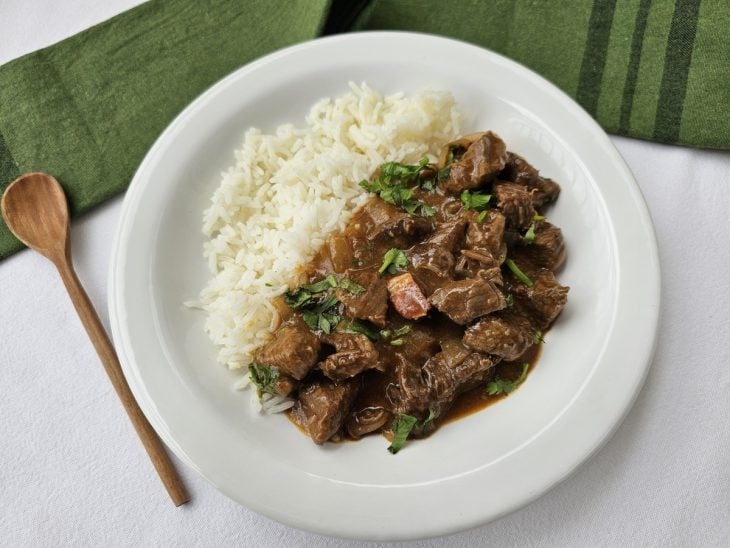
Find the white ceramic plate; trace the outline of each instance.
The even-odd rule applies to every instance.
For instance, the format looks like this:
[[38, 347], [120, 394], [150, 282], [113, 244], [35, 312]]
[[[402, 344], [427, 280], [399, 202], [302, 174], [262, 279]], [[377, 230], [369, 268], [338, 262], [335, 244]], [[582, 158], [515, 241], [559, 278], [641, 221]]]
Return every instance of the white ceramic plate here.
[[[175, 453], [227, 495], [250, 508], [292, 526], [335, 536], [374, 539], [411, 539], [447, 534], [488, 522], [534, 500], [572, 472], [607, 440], [629, 409], [649, 368], [655, 338], [660, 297], [658, 258], [651, 220], [633, 177], [603, 131], [580, 107], [554, 86], [522, 66], [488, 51], [449, 39], [405, 33], [364, 33], [332, 37], [294, 46], [239, 69], [200, 96], [163, 133], [140, 166], [125, 199], [111, 264], [110, 308], [113, 336], [128, 380], [146, 416]], [[359, 442], [316, 447], [282, 416], [264, 417], [251, 411], [249, 397], [232, 389], [233, 374], [215, 362], [215, 351], [203, 331], [201, 314], [183, 308], [182, 301], [195, 297], [209, 276], [202, 252], [201, 216], [222, 170], [233, 163], [232, 154], [249, 125], [271, 130], [284, 121], [302, 125], [305, 112], [318, 99], [347, 92], [347, 81], [365, 82], [383, 92], [413, 92], [428, 86], [453, 92], [466, 117], [464, 132], [491, 128], [546, 175], [562, 183], [562, 195], [549, 216], [565, 233], [569, 256], [559, 279], [571, 287], [568, 306], [550, 333], [539, 365], [518, 391], [497, 405], [449, 425], [427, 440], [410, 443], [396, 457], [386, 451], [387, 441], [376, 435]]]

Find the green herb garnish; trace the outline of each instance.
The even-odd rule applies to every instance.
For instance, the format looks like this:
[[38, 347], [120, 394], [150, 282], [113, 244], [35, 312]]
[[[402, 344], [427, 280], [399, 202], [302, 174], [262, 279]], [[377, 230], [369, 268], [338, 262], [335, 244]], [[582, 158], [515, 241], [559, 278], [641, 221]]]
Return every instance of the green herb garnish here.
[[534, 285], [531, 279], [525, 274], [519, 268], [512, 259], [506, 259], [505, 263], [510, 270], [515, 276], [519, 280], [528, 287], [532, 287]]
[[478, 192], [472, 192], [468, 190], [463, 190], [460, 196], [461, 200], [466, 210], [471, 209], [479, 211], [486, 209], [491, 198], [492, 195]]
[[315, 306], [302, 312], [302, 320], [313, 330], [319, 329], [328, 335], [335, 326], [339, 323], [341, 316], [337, 314], [336, 307], [340, 304], [335, 296], [330, 294], [325, 299]]
[[[404, 336], [412, 331], [412, 326], [408, 325], [405, 325], [400, 328], [392, 332], [392, 333], [391, 337], [395, 338]], [[383, 333], [382, 331], [381, 334]]]
[[514, 391], [526, 378], [529, 367], [529, 363], [524, 363], [522, 366], [522, 370], [517, 379], [509, 380], [498, 377], [488, 383], [487, 386], [486, 391], [488, 395], [493, 395], [508, 394]]
[[363, 287], [346, 278], [338, 282], [334, 275], [330, 274], [318, 282], [311, 284], [305, 284], [292, 291], [285, 293], [284, 300], [292, 309], [301, 311], [303, 320], [312, 331], [319, 329], [328, 334], [339, 322], [341, 318], [337, 309], [339, 302], [332, 290], [340, 286], [350, 291], [357, 292], [358, 288], [364, 291]]
[[339, 281], [338, 287], [339, 287], [355, 295], [359, 295], [366, 291], [364, 287], [352, 280], [348, 278], [344, 278]]
[[253, 363], [249, 365], [249, 376], [252, 382], [256, 385], [257, 391], [257, 395], [260, 399], [264, 393], [268, 393], [274, 395], [276, 394], [275, 388], [275, 384], [279, 376], [279, 373], [277, 369], [273, 367], [257, 365]]
[[508, 293], [505, 298], [507, 307], [512, 307], [514, 304], [514, 298], [512, 294], [510, 293]]
[[397, 162], [389, 162], [385, 163], [380, 166], [380, 175], [379, 179], [381, 179], [388, 183], [395, 181], [400, 181], [406, 183], [412, 182], [428, 167], [429, 162], [427, 157], [423, 157], [417, 165], [410, 165]]
[[390, 162], [380, 165], [380, 175], [372, 181], [364, 180], [358, 184], [365, 190], [379, 195], [382, 200], [402, 208], [410, 214], [418, 213], [422, 216], [433, 216], [435, 209], [420, 201], [412, 199], [415, 189], [408, 186], [414, 184], [429, 191], [435, 188], [433, 177], [427, 178], [423, 174], [433, 172], [429, 166], [428, 159], [424, 157], [417, 165], [409, 165], [396, 162]]
[[429, 408], [429, 413], [426, 419], [420, 425], [422, 429], [426, 427], [428, 425], [436, 418], [436, 414], [434, 412], [432, 408]]
[[351, 333], [358, 333], [363, 334], [373, 341], [377, 342], [381, 340], [381, 336], [377, 329], [364, 322], [357, 320], [350, 320], [344, 327], [344, 332]]
[[311, 303], [314, 295], [301, 287], [293, 291], [287, 291], [284, 295], [284, 301], [294, 310], [300, 309]]
[[388, 451], [395, 454], [402, 448], [408, 436], [418, 421], [417, 417], [405, 414], [399, 414], [392, 426], [394, 437], [392, 442], [388, 448]]
[[394, 433], [394, 439], [388, 449], [392, 454], [396, 454], [403, 446], [407, 438], [415, 426], [423, 430], [437, 417], [433, 409], [429, 408], [428, 417], [419, 423], [417, 418], [406, 414], [400, 414], [393, 424], [392, 429]]
[[534, 215], [531, 223], [528, 229], [523, 237], [523, 242], [528, 245], [533, 244], [535, 237], [536, 223], [544, 220], [546, 217], [539, 215]]
[[381, 266], [378, 271], [381, 275], [385, 273], [394, 274], [406, 267], [408, 263], [407, 257], [403, 251], [396, 248], [392, 248], [385, 253], [382, 265]]
[[488, 212], [487, 210], [483, 210], [477, 215], [476, 219], [478, 223], [482, 223], [486, 217], [486, 216]]
[[541, 331], [539, 330], [535, 330], [533, 337], [534, 344], [544, 343], [545, 342]]
[[337, 278], [332, 274], [330, 274], [320, 281], [313, 284], [306, 284], [299, 287], [312, 293], [320, 293], [330, 288], [334, 288], [338, 286]]
[[390, 345], [397, 346], [401, 346], [405, 344], [405, 341], [403, 337], [412, 331], [412, 327], [409, 325], [404, 325], [404, 326], [394, 331], [386, 330], [381, 330], [380, 333], [382, 339], [388, 341]]

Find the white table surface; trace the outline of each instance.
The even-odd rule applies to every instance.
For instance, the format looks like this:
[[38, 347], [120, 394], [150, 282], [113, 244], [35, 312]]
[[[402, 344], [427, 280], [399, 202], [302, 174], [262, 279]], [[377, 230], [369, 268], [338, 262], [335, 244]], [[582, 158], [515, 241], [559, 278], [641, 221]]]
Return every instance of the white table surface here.
[[[612, 139], [635, 174], [655, 222], [662, 264], [663, 308], [656, 356], [644, 388], [630, 414], [599, 454], [556, 488], [531, 505], [490, 525], [448, 537], [416, 544], [426, 546], [730, 546], [730, 300], [727, 289], [730, 265], [730, 153], [670, 147], [617, 137]], [[309, 534], [278, 524], [234, 503], [178, 462], [194, 500], [179, 509], [171, 505], [107, 380], [51, 264], [28, 250], [0, 263], [0, 546], [348, 546], [366, 545]], [[139, 0], [0, 0], [0, 64], [55, 42], [137, 4]], [[73, 256], [80, 277], [107, 326], [106, 286], [110, 246], [122, 202], [117, 197], [73, 224]]]

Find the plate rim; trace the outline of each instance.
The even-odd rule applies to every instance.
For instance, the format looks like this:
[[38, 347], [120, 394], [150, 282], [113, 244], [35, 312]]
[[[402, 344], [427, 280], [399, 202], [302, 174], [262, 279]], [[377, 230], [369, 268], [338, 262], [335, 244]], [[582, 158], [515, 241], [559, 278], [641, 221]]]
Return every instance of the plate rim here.
[[[431, 34], [396, 31], [370, 31], [317, 38], [278, 50], [236, 69], [205, 90], [182, 110], [156, 139], [140, 164], [125, 194], [112, 246], [109, 270], [108, 304], [112, 335], [126, 379], [144, 413], [161, 438], [176, 455], [194, 469], [208, 482], [231, 499], [258, 513], [265, 515], [287, 525], [321, 534], [343, 538], [401, 540], [426, 538], [458, 532], [491, 522], [529, 504], [555, 487], [593, 457], [613, 435], [628, 414], [640, 392], [652, 363], [656, 347], [661, 307], [661, 276], [657, 240], [650, 213], [640, 188], [630, 169], [603, 129], [568, 95], [543, 77], [521, 64], [488, 49], [459, 40]], [[145, 171], [180, 125], [208, 100], [237, 79], [285, 56], [324, 44], [360, 40], [365, 37], [374, 38], [436, 41], [453, 46], [469, 48], [513, 68], [555, 95], [600, 139], [615, 168], [621, 172], [629, 187], [632, 205], [636, 207], [650, 252], [649, 263], [652, 268], [646, 277], [651, 291], [645, 295], [648, 305], [654, 312], [649, 318], [650, 344], [644, 346], [642, 356], [643, 370], [622, 405], [621, 413], [601, 435], [594, 445], [560, 474], [551, 478], [547, 486], [496, 512], [486, 515], [481, 519], [458, 522], [419, 534], [396, 531], [380, 536], [353, 534], [341, 528], [324, 526], [277, 512], [270, 508], [248, 500], [244, 501], [224, 485], [214, 480], [192, 460], [169, 432], [162, 417], [158, 413], [154, 402], [136, 371], [137, 366], [129, 356], [123, 318], [126, 312], [120, 294], [121, 256], [126, 227], [132, 213], [133, 197], [144, 189]]]

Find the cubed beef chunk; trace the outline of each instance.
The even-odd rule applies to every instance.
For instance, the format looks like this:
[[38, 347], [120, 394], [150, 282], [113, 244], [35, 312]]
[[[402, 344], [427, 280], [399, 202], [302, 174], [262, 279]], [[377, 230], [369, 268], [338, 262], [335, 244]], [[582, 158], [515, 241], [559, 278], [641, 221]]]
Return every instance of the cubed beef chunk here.
[[346, 276], [365, 288], [364, 292], [357, 294], [343, 288], [337, 289], [337, 297], [344, 306], [345, 316], [369, 321], [381, 327], [385, 326], [388, 307], [388, 298], [387, 281], [379, 275], [376, 268], [368, 268], [366, 269], [352, 269], [347, 271]]
[[282, 325], [273, 335], [273, 339], [260, 348], [255, 357], [256, 364], [275, 367], [283, 374], [298, 380], [302, 380], [317, 362], [320, 348], [320, 342], [316, 335], [308, 328], [301, 319], [297, 318], [293, 322]]
[[369, 407], [351, 413], [345, 424], [346, 430], [351, 437], [357, 439], [365, 435], [379, 430], [392, 420], [392, 414], [383, 407]]
[[535, 207], [541, 207], [551, 202], [554, 202], [558, 198], [560, 191], [560, 187], [558, 183], [549, 178], [537, 177], [528, 187], [531, 191]]
[[484, 252], [467, 249], [463, 249], [454, 269], [456, 275], [465, 278], [479, 278], [493, 283], [499, 287], [503, 286], [503, 280], [500, 265], [501, 263], [490, 254]]
[[532, 195], [526, 186], [503, 181], [496, 181], [491, 189], [496, 199], [496, 206], [504, 215], [509, 226], [519, 229], [527, 229], [537, 213], [534, 207]]
[[318, 366], [326, 376], [333, 380], [338, 381], [353, 377], [368, 369], [378, 368], [382, 369], [379, 359], [379, 353], [367, 336], [359, 333], [343, 333], [338, 332], [323, 336], [324, 343], [335, 347], [335, 352], [326, 357]]
[[431, 357], [422, 368], [415, 365], [400, 355], [396, 368], [399, 390], [396, 405], [399, 412], [423, 418], [431, 411], [436, 417], [442, 416], [451, 405], [454, 399], [474, 377], [487, 371], [496, 363], [496, 359], [464, 348], [462, 353], [454, 353], [440, 352]]
[[500, 174], [499, 178], [511, 182], [526, 186], [531, 194], [534, 207], [538, 208], [557, 199], [560, 192], [560, 186], [555, 182], [550, 179], [546, 178], [540, 176], [538, 170], [529, 164], [525, 159], [518, 155], [508, 151], [508, 157], [505, 168]]
[[428, 218], [409, 214], [393, 205], [379, 199], [367, 201], [360, 215], [357, 216], [357, 222], [364, 223], [364, 233], [368, 242], [391, 242], [393, 247], [407, 248], [410, 241], [431, 231], [434, 223]]
[[[453, 256], [450, 252], [436, 248], [431, 248], [434, 252], [431, 257], [434, 258], [433, 263], [421, 263], [417, 266], [411, 268], [410, 273], [425, 295], [429, 297], [442, 285], [451, 278], [451, 274], [455, 272], [454, 265], [455, 261]], [[449, 265], [447, 269], [443, 270], [439, 270], [435, 265], [439, 263]], [[448, 259], [448, 262], [441, 260], [443, 258]], [[442, 256], [437, 258], [438, 255]], [[423, 255], [418, 256], [423, 257]]]
[[388, 280], [387, 285], [391, 301], [396, 311], [405, 319], [416, 320], [426, 315], [430, 307], [427, 299], [423, 292], [410, 273], [404, 273]]
[[473, 325], [466, 329], [463, 339], [464, 344], [471, 349], [484, 353], [497, 356], [506, 361], [515, 360], [525, 352], [534, 342], [534, 331], [528, 319], [523, 316], [512, 313], [496, 313], [482, 318]]
[[560, 267], [564, 263], [566, 256], [566, 251], [561, 230], [554, 225], [545, 221], [540, 222], [535, 230], [535, 237], [531, 244], [515, 247], [513, 251], [514, 258], [518, 261], [528, 262], [538, 268], [544, 268], [554, 271]]
[[443, 187], [450, 192], [456, 193], [468, 189], [474, 189], [490, 181], [504, 169], [507, 158], [506, 145], [500, 138], [491, 132], [486, 132], [478, 139], [472, 143], [460, 159], [451, 165], [448, 179], [443, 183]]
[[510, 281], [510, 290], [520, 302], [536, 326], [543, 330], [549, 327], [565, 306], [567, 299], [568, 287], [560, 285], [552, 272], [546, 269], [541, 269], [534, 273], [530, 273], [533, 284], [531, 288], [517, 281]]
[[396, 354], [396, 375], [397, 383], [393, 384], [395, 395], [392, 399], [397, 412], [408, 414], [420, 417], [425, 417], [433, 398], [429, 388], [426, 384], [423, 374], [422, 367], [407, 359], [401, 354]]
[[437, 246], [447, 250], [453, 253], [462, 243], [465, 233], [467, 222], [463, 219], [456, 219], [444, 222], [439, 224], [437, 228], [423, 243]]
[[357, 396], [359, 389], [360, 383], [355, 380], [337, 383], [327, 380], [322, 380], [306, 384], [299, 391], [299, 398], [293, 409], [296, 420], [305, 428], [315, 443], [322, 444], [328, 440], [340, 430]]
[[454, 265], [454, 254], [461, 245], [463, 241], [467, 224], [462, 218], [443, 223], [437, 230], [421, 243], [414, 246], [408, 251], [409, 263], [415, 267], [423, 267], [448, 277]]
[[442, 223], [435, 232], [428, 237], [425, 241], [414, 246], [407, 252], [411, 266], [410, 272], [426, 296], [430, 296], [434, 291], [453, 275], [455, 263], [455, 253], [463, 243], [467, 222], [460, 218], [455, 220]]
[[473, 380], [480, 380], [484, 378], [483, 374], [492, 368], [499, 360], [494, 357], [476, 352], [471, 352], [463, 361], [459, 362], [456, 366], [451, 368], [450, 372], [455, 386], [455, 395], [458, 395], [467, 389], [473, 388]]
[[478, 214], [471, 214], [466, 233], [465, 248], [490, 254], [500, 265], [506, 257], [507, 248], [504, 242], [504, 236], [506, 224], [506, 218], [502, 213], [496, 210], [489, 210], [486, 216], [480, 222]]
[[447, 282], [433, 293], [430, 300], [433, 305], [453, 321], [459, 324], [464, 325], [481, 316], [501, 309], [506, 306], [505, 298], [501, 291], [492, 283], [479, 278], [474, 278]]
[[439, 339], [443, 334], [432, 328], [425, 325], [417, 324], [413, 324], [413, 330], [405, 336], [407, 344], [399, 348], [399, 352], [414, 363], [423, 364], [430, 357], [440, 350]]
[[506, 164], [504, 169], [500, 175], [500, 179], [524, 185], [528, 185], [538, 178], [538, 170], [531, 165], [523, 157], [508, 151]]

